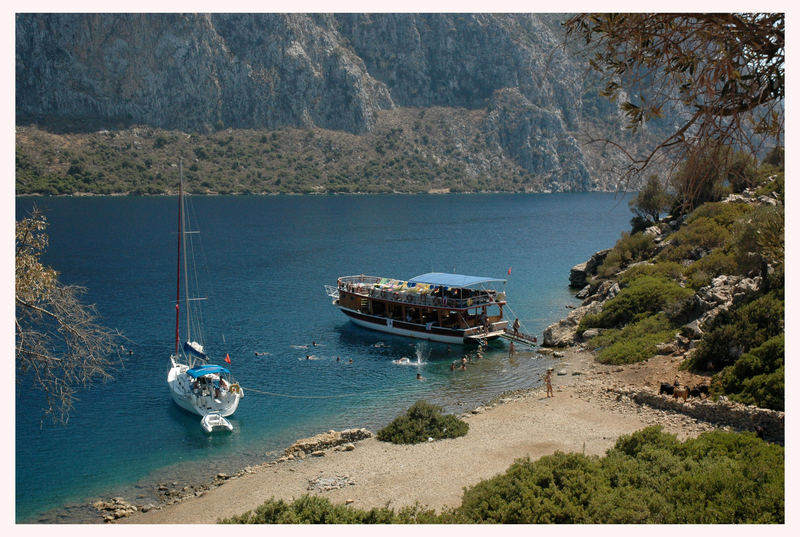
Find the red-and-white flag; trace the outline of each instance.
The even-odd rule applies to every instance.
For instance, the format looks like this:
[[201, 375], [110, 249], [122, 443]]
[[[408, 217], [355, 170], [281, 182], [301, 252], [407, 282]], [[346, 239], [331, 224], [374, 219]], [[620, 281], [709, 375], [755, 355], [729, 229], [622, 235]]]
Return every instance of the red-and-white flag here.
[[231, 360], [228, 353], [226, 353], [225, 362], [227, 362], [229, 365], [231, 362]]

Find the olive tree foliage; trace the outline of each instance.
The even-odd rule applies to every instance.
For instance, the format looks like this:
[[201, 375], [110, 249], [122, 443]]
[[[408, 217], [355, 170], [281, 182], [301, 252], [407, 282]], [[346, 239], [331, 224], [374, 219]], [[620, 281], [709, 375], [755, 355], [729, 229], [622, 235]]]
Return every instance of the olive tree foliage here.
[[674, 198], [667, 192], [659, 179], [657, 175], [650, 175], [642, 189], [638, 192], [637, 196], [629, 201], [629, 206], [636, 216], [631, 223], [637, 228], [643, 228], [649, 225], [658, 223], [660, 219], [660, 215], [670, 209]]
[[[729, 160], [731, 153], [717, 148], [730, 147], [745, 149], [755, 155], [766, 145], [781, 146], [784, 127], [785, 78], [784, 13], [772, 13], [644, 14], [611, 13], [607, 14], [579, 14], [571, 17], [564, 23], [568, 36], [581, 37], [591, 67], [600, 73], [606, 83], [601, 94], [617, 102], [628, 121], [627, 128], [634, 132], [643, 130], [648, 121], [683, 111], [676, 127], [651, 149], [642, 155], [629, 153], [624, 145], [610, 140], [593, 140], [613, 144], [628, 157], [629, 163], [623, 174], [625, 185], [662, 158], [677, 164], [689, 158], [698, 161], [711, 157]], [[693, 193], [704, 188], [689, 184], [689, 191], [683, 202], [685, 212], [694, 206]]]
[[16, 222], [15, 245], [15, 349], [18, 388], [40, 390], [45, 395], [46, 407], [42, 410], [55, 421], [67, 422], [78, 388], [96, 381], [109, 379], [119, 357], [117, 340], [120, 334], [97, 324], [95, 307], [81, 303], [80, 295], [86, 292], [84, 288], [60, 284], [56, 270], [40, 263], [40, 257], [48, 246], [47, 221], [42, 213], [34, 209], [30, 216]]

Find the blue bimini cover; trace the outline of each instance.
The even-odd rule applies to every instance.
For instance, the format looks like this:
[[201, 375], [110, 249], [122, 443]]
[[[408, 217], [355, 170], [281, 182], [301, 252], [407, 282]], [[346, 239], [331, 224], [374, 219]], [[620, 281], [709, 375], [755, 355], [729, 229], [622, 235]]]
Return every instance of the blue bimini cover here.
[[187, 370], [187, 374], [188, 374], [194, 378], [197, 378], [205, 375], [217, 373], [231, 373], [228, 369], [218, 365], [211, 365], [207, 365], [197, 366]]
[[443, 286], [461, 288], [465, 288], [485, 283], [494, 282], [501, 282], [505, 284], [506, 280], [494, 278], [444, 273], [427, 273], [408, 280], [417, 283], [424, 283]]

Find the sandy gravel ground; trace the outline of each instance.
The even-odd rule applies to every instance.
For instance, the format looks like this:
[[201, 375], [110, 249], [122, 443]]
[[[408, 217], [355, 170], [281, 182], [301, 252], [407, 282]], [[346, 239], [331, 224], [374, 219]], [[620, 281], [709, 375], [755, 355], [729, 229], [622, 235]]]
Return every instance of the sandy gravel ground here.
[[[470, 426], [468, 434], [461, 438], [404, 446], [380, 442], [373, 438], [357, 442], [353, 452], [328, 450], [325, 456], [262, 465], [199, 496], [146, 512], [137, 512], [117, 523], [163, 524], [172, 523], [192, 524], [209, 523], [253, 509], [270, 498], [295, 499], [307, 493], [323, 495], [335, 503], [347, 503], [360, 508], [388, 506], [396, 509], [417, 503], [438, 510], [459, 505], [464, 488], [503, 472], [517, 459], [526, 456], [534, 459], [559, 451], [602, 455], [619, 437], [656, 423], [680, 438], [698, 435], [712, 426], [680, 415], [639, 406], [606, 390], [625, 384], [653, 385], [658, 379], [670, 380], [677, 370], [676, 359], [657, 357], [645, 364], [624, 367], [595, 364], [592, 353], [569, 347], [555, 373], [567, 373], [553, 376], [554, 398], [545, 398], [544, 388], [513, 395], [463, 416]], [[351, 484], [335, 490], [309, 492], [309, 483], [316, 478], [347, 478]]]

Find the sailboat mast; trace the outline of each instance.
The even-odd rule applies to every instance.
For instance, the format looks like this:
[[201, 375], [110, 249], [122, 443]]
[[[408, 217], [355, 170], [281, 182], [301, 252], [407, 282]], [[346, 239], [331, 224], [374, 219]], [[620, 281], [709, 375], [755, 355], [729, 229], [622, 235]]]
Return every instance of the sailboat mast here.
[[180, 312], [180, 289], [181, 283], [180, 279], [181, 273], [181, 249], [183, 236], [182, 223], [183, 216], [182, 213], [182, 199], [183, 195], [182, 188], [183, 183], [182, 172], [182, 158], [179, 162], [180, 170], [179, 195], [178, 198], [178, 238], [177, 273], [176, 308], [175, 352], [176, 357], [177, 359], [179, 348], [179, 342], [180, 338], [179, 334]]
[[[193, 342], [191, 335], [192, 323], [191, 301], [192, 299], [189, 294], [188, 261], [190, 253], [187, 247], [186, 235], [192, 231], [185, 229], [189, 224], [188, 222], [184, 224], [184, 229], [182, 234], [183, 252], [184, 293], [186, 304], [186, 310], [185, 315], [187, 327], [186, 332], [186, 342]], [[186, 219], [186, 212], [184, 206], [184, 219]]]

